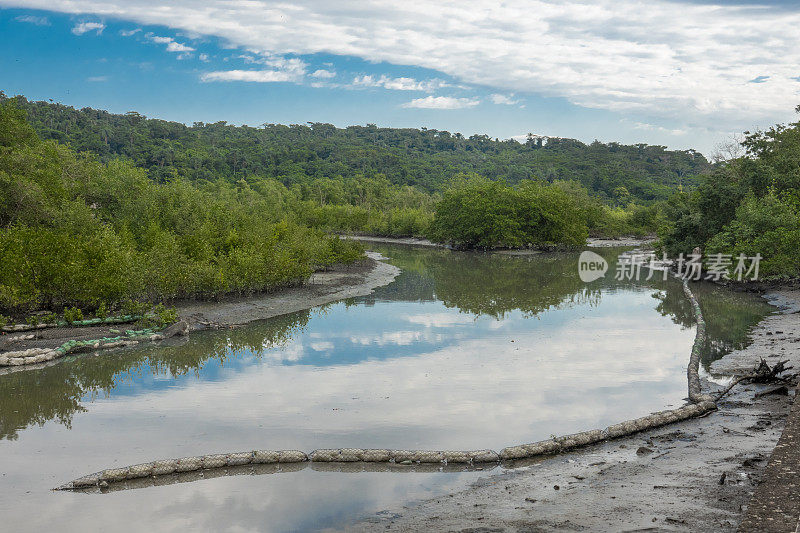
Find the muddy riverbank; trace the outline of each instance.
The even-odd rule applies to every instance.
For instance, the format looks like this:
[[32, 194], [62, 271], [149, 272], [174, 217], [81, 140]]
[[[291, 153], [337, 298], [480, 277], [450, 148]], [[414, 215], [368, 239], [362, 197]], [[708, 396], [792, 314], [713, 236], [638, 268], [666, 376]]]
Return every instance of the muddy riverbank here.
[[390, 284], [400, 272], [399, 268], [384, 262], [380, 254], [367, 251], [367, 258], [353, 265], [337, 266], [325, 271], [313, 274], [306, 283], [300, 286], [286, 288], [274, 293], [244, 297], [223, 299], [219, 301], [194, 301], [178, 302], [176, 306], [180, 318], [187, 322], [190, 330], [196, 330], [220, 327], [231, 327], [311, 308], [343, 299], [368, 295], [376, 288]]
[[[441, 244], [433, 242], [427, 239], [411, 237], [391, 237], [356, 235], [344, 235], [341, 237], [367, 243], [376, 243], [393, 244], [437, 248], [446, 248]], [[651, 244], [656, 241], [654, 237], [623, 237], [615, 239], [595, 238], [591, 238], [587, 239], [586, 245], [590, 247], [604, 248], [636, 246], [645, 246]], [[504, 249], [495, 251], [498, 253], [510, 255], [525, 255], [535, 253], [541, 253], [543, 250], [519, 248], [521, 249]]]
[[407, 237], [389, 237], [360, 235], [342, 235], [343, 238], [354, 240], [367, 243], [380, 243], [427, 247], [436, 248], [444, 248], [443, 244], [435, 243], [425, 238]]
[[[348, 298], [368, 295], [376, 288], [391, 283], [401, 270], [382, 261], [382, 255], [369, 251], [366, 258], [352, 265], [337, 265], [325, 271], [315, 273], [302, 285], [284, 288], [271, 293], [210, 301], [183, 300], [174, 303], [179, 319], [178, 323], [153, 336], [151, 340], [162, 340], [169, 337], [206, 329], [229, 328], [303, 310]], [[69, 341], [89, 343], [83, 351], [99, 352], [129, 347], [148, 340], [145, 335], [135, 341], [115, 342], [106, 346], [97, 340], [118, 336], [136, 325], [125, 323], [121, 324], [101, 324], [85, 327], [64, 326], [4, 334], [0, 339], [0, 353], [17, 353], [24, 350], [52, 350]], [[58, 363], [59, 357], [18, 366], [0, 366], [0, 374], [38, 368]]]
[[[542, 460], [483, 479], [464, 491], [375, 514], [349, 530], [407, 531], [430, 529], [454, 531], [559, 531], [603, 530], [624, 531], [734, 531], [739, 523], [783, 429], [795, 393], [758, 395], [775, 386], [746, 385], [735, 388], [710, 415]], [[753, 333], [754, 341], [750, 347], [729, 354], [712, 365], [712, 372], [727, 375], [756, 366], [760, 357], [787, 360], [800, 369], [800, 347], [797, 314], [800, 292], [787, 290], [768, 293], [767, 299], [778, 304], [779, 312], [761, 322]], [[704, 391], [721, 390], [724, 380], [710, 377], [703, 382]]]

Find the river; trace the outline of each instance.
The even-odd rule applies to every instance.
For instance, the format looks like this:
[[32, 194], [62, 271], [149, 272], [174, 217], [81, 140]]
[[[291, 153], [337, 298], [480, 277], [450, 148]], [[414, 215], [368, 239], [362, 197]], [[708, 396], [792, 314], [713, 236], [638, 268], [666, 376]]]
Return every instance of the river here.
[[[297, 471], [221, 477], [99, 494], [51, 492], [51, 488], [93, 471], [163, 458], [258, 449], [312, 449], [330, 447], [429, 449], [493, 449], [607, 425], [681, 404], [686, 394], [685, 370], [694, 335], [692, 312], [676, 280], [614, 280], [618, 249], [597, 250], [611, 265], [606, 277], [585, 285], [577, 275], [577, 253], [547, 253], [521, 257], [369, 244], [403, 270], [395, 281], [370, 295], [267, 320], [233, 330], [201, 332], [185, 338], [118, 353], [69, 357], [49, 367], [0, 375], [0, 515], [8, 531], [112, 529], [116, 531], [182, 530], [296, 531], [345, 526], [362, 516], [454, 490], [503, 469], [441, 472], [399, 467], [392, 471], [323, 471], [304, 464]], [[710, 339], [703, 361], [704, 365], [747, 343], [747, 331], [771, 310], [759, 297], [697, 283], [692, 287], [702, 306]]]

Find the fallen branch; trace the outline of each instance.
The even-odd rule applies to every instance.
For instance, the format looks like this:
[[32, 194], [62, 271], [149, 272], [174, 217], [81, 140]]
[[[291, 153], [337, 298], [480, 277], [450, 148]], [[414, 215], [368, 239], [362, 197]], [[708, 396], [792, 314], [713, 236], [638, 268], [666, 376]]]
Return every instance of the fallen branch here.
[[790, 366], [786, 367], [787, 360], [778, 362], [772, 368], [762, 357], [759, 364], [755, 369], [753, 373], [736, 378], [733, 382], [717, 395], [715, 401], [718, 401], [740, 383], [746, 381], [753, 383], [766, 384], [773, 383], [794, 384], [798, 375], [797, 373], [780, 376], [794, 367]]

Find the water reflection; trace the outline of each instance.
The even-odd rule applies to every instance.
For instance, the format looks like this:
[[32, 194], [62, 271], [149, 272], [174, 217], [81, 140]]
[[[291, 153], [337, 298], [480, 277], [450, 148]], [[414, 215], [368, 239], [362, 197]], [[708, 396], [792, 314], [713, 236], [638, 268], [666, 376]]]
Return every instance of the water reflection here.
[[[69, 520], [72, 529], [113, 521], [123, 529], [227, 528], [297, 530], [339, 523], [363, 511], [455, 488], [477, 477], [480, 472], [417, 473], [413, 476], [392, 476], [377, 471], [344, 475], [306, 469], [290, 475], [225, 478], [111, 494], [106, 498], [48, 493], [46, 489], [99, 468], [169, 457], [260, 448], [311, 450], [320, 447], [494, 448], [608, 424], [680, 403], [686, 394], [685, 365], [694, 336], [691, 310], [676, 281], [621, 282], [613, 279], [618, 250], [600, 250], [610, 264], [609, 278], [584, 285], [577, 276], [577, 253], [514, 257], [395, 247], [377, 247], [404, 271], [394, 282], [371, 295], [230, 330], [201, 333], [180, 341], [113, 354], [74, 357], [44, 368], [0, 375], [0, 457], [6, 457], [0, 489], [15, 496], [0, 503], [0, 509], [10, 525], [28, 528]], [[758, 298], [700, 284], [693, 287], [705, 314], [710, 339], [704, 364], [746, 341], [747, 330], [770, 309]]]
[[[482, 464], [478, 466], [462, 464], [440, 464], [422, 463], [407, 465], [387, 463], [354, 462], [350, 463], [300, 462], [302, 463], [268, 464], [244, 465], [198, 471], [178, 473], [173, 475], [134, 479], [110, 484], [104, 487], [92, 486], [72, 490], [73, 493], [94, 494], [111, 494], [115, 492], [190, 483], [225, 477], [288, 474], [296, 473], [308, 469], [319, 472], [347, 474], [377, 473], [375, 472], [414, 475], [427, 473], [444, 474], [451, 473], [478, 472], [487, 473], [501, 468], [498, 464]], [[514, 462], [515, 465], [532, 464], [542, 459], [529, 459]]]
[[[113, 393], [122, 394], [146, 375], [177, 376], [190, 375], [199, 378], [205, 366], [212, 360], [214, 366], [224, 366], [229, 359], [236, 359], [244, 351], [263, 352], [267, 347], [285, 344], [308, 323], [312, 312], [304, 311], [274, 318], [251, 329], [233, 330], [233, 333], [204, 335], [201, 343], [193, 341], [184, 343], [145, 348], [113, 354], [72, 356], [52, 363], [39, 370], [19, 370], [0, 377], [0, 439], [17, 439], [19, 430], [34, 424], [42, 425], [49, 420], [55, 420], [70, 429], [73, 415], [87, 410], [82, 403], [108, 397]], [[151, 388], [158, 389], [159, 383], [154, 381]], [[161, 382], [161, 387], [166, 387], [168, 382]]]
[[[767, 315], [773, 312], [774, 308], [767, 304], [765, 300], [752, 294], [740, 293], [709, 283], [693, 283], [691, 288], [700, 305], [706, 323], [707, 341], [700, 361], [708, 372], [712, 362], [733, 351], [746, 347], [749, 343], [748, 335], [751, 329]], [[690, 304], [683, 294], [676, 291], [657, 291], [653, 295], [659, 302], [656, 308], [662, 315], [668, 316], [676, 323], [686, 327], [691, 327], [695, 325], [694, 315]]]
[[[331, 305], [278, 317], [240, 329], [202, 334], [182, 344], [141, 349], [111, 356], [78, 356], [40, 370], [15, 372], [0, 378], [0, 439], [16, 439], [19, 429], [55, 420], [69, 428], [74, 414], [86, 411], [84, 403], [115, 394], [126, 394], [146, 375], [214, 379], [227, 365], [241, 366], [243, 357], [254, 356], [277, 360], [284, 365], [302, 364], [322, 366], [358, 363], [370, 357], [396, 357], [444, 346], [446, 340], [436, 329], [473, 325], [478, 317], [488, 316], [500, 321], [516, 310], [528, 318], [563, 306], [598, 305], [603, 295], [626, 290], [652, 289], [657, 311], [685, 328], [695, 325], [690, 305], [675, 281], [623, 282], [612, 278], [619, 249], [600, 250], [611, 265], [608, 278], [586, 285], [575, 274], [576, 254], [544, 254], [531, 257], [514, 257], [485, 254], [460, 254], [447, 251], [378, 246], [378, 250], [388, 255], [404, 270], [395, 282], [364, 298], [348, 300], [336, 306], [346, 309], [357, 305], [373, 311], [377, 302], [440, 302], [445, 308], [459, 311], [457, 315], [434, 308], [431, 312], [408, 311], [409, 317], [393, 317], [395, 323], [386, 327], [384, 311], [365, 313], [359, 319], [376, 323], [365, 331], [348, 333], [351, 346], [334, 351], [338, 335], [350, 329], [351, 315], [339, 313], [328, 316]], [[702, 307], [707, 323], [709, 342], [702, 360], [705, 366], [732, 350], [747, 345], [747, 332], [771, 309], [762, 299], [707, 284], [693, 284], [693, 289]], [[292, 341], [304, 332], [312, 316], [329, 321], [326, 330], [312, 332], [307, 347]], [[360, 347], [393, 346], [392, 354], [378, 354]], [[154, 390], [167, 387], [170, 382], [151, 379], [145, 389]], [[464, 332], [448, 332], [451, 341], [464, 336]], [[403, 329], [404, 321], [423, 328]], [[488, 327], [508, 327], [500, 322]], [[401, 349], [413, 345], [413, 350]]]

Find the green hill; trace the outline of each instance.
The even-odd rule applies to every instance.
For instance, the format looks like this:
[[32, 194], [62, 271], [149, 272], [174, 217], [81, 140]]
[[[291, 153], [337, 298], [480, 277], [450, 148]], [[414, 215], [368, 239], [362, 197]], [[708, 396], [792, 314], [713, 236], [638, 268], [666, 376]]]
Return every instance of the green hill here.
[[[77, 109], [56, 103], [30, 101], [18, 95], [12, 99], [26, 111], [29, 121], [42, 139], [53, 139], [76, 150], [93, 152], [104, 162], [121, 156], [130, 159], [137, 166], [145, 169], [155, 182], [178, 177], [194, 181], [204, 181], [275, 178], [288, 187], [296, 185], [306, 186], [315, 179], [326, 178], [338, 179], [385, 178], [394, 185], [411, 185], [428, 192], [440, 191], [451, 178], [463, 173], [475, 173], [493, 180], [505, 180], [512, 184], [528, 179], [545, 181], [570, 180], [578, 182], [605, 203], [623, 205], [630, 201], [646, 204], [665, 199], [678, 187], [691, 188], [696, 184], [696, 176], [712, 167], [703, 155], [692, 150], [674, 151], [658, 146], [594, 142], [588, 145], [574, 139], [530, 137], [525, 144], [512, 140], [501, 141], [484, 135], [465, 137], [458, 133], [422, 128], [382, 128], [372, 125], [337, 128], [330, 124], [316, 123], [293, 125], [264, 124], [260, 127], [236, 126], [221, 122], [188, 126], [180, 123], [148, 118], [134, 112], [115, 114], [90, 108]], [[0, 92], [0, 102], [9, 98]]]

